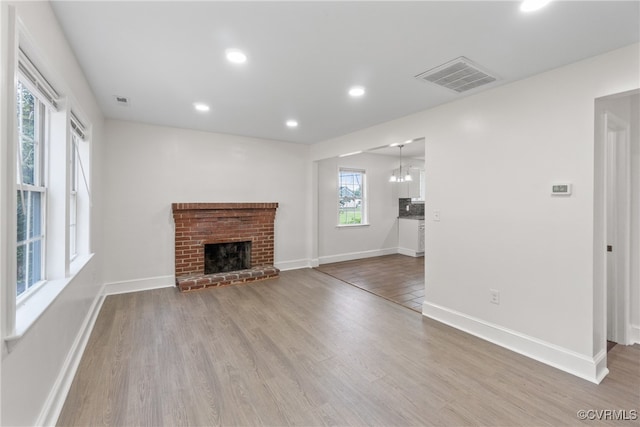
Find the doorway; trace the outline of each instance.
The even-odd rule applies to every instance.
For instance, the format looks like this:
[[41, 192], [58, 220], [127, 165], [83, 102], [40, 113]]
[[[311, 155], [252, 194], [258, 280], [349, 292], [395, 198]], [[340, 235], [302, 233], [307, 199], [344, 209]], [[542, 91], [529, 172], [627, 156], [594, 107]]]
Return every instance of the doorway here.
[[424, 268], [424, 258], [408, 256], [399, 254], [392, 254], [383, 256], [359, 259], [334, 263], [323, 264], [315, 268], [321, 272], [327, 274], [349, 284], [415, 311], [421, 313], [425, 295]]
[[604, 250], [604, 291], [601, 295], [605, 298], [604, 311], [604, 334], [608, 343], [608, 349], [617, 344], [630, 345], [637, 341], [637, 333], [632, 325], [637, 323], [636, 317], [640, 316], [640, 304], [633, 299], [639, 299], [639, 242], [640, 238], [639, 195], [640, 180], [638, 172], [640, 138], [638, 133], [640, 96], [637, 90], [629, 93], [614, 95], [596, 100], [597, 128], [596, 135], [600, 142], [602, 161], [602, 189], [604, 244], [600, 250]]
[[630, 265], [629, 261], [630, 243], [630, 152], [629, 148], [630, 126], [628, 122], [606, 109], [604, 114], [605, 170], [605, 215], [607, 250], [606, 258], [607, 318], [607, 341], [614, 343], [627, 344], [629, 317], [629, 293]]

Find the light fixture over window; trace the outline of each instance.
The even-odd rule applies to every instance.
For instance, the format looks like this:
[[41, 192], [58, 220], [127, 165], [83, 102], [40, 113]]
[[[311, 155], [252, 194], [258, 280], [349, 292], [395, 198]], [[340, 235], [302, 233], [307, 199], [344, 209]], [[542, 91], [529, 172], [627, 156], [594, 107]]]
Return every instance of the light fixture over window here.
[[389, 178], [389, 182], [407, 182], [412, 181], [412, 178], [409, 172], [409, 168], [407, 166], [406, 171], [406, 172], [403, 176], [402, 165], [402, 148], [404, 147], [403, 143], [396, 146], [399, 147], [400, 153], [400, 163], [398, 171], [398, 175], [396, 175], [395, 171], [392, 172], [392, 176]]

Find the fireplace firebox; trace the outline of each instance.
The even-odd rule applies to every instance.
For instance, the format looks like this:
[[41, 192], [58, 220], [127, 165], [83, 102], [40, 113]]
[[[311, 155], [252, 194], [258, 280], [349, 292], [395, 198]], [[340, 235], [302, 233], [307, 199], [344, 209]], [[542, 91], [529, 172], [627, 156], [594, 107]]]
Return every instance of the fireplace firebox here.
[[234, 271], [247, 269], [251, 267], [251, 241], [245, 241], [243, 242], [233, 242], [209, 244], [204, 244], [204, 275], [225, 272]]

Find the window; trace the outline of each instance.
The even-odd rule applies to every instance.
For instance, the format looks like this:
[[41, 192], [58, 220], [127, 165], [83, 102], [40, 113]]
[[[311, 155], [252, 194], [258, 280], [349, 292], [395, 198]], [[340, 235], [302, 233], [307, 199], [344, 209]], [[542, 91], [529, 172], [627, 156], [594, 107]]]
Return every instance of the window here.
[[16, 249], [17, 263], [17, 296], [21, 295], [44, 279], [45, 233], [45, 206], [46, 188], [44, 180], [44, 166], [48, 110], [37, 95], [29, 89], [23, 82], [19, 81], [17, 87], [17, 113], [18, 135], [17, 152], [18, 160], [16, 181], [17, 185], [17, 245]]
[[38, 50], [29, 43], [29, 39], [18, 24], [19, 30], [15, 35], [18, 46], [10, 52], [16, 58], [15, 79], [9, 79], [15, 94], [10, 100], [13, 108], [6, 118], [15, 136], [7, 147], [6, 167], [9, 171], [11, 198], [11, 213], [6, 221], [15, 233], [15, 251], [11, 255], [12, 269], [2, 278], [9, 284], [8, 293], [16, 298], [9, 298], [2, 313], [5, 327], [8, 333], [4, 338], [6, 343], [18, 341], [92, 257], [90, 250], [90, 218], [91, 208], [90, 179], [90, 126], [85, 127], [71, 109], [76, 106], [70, 93], [63, 100], [40, 71], [47, 68], [42, 62], [40, 70], [26, 53]]
[[338, 226], [358, 225], [362, 225], [367, 223], [365, 204], [366, 193], [365, 180], [365, 171], [361, 170], [340, 168], [338, 179]]
[[69, 121], [71, 132], [71, 142], [69, 148], [69, 213], [68, 217], [69, 243], [68, 249], [69, 255], [69, 260], [73, 260], [80, 254], [85, 254], [89, 252], [88, 240], [89, 208], [91, 204], [89, 186], [86, 171], [89, 143], [88, 130], [72, 110], [69, 116]]
[[70, 161], [69, 165], [70, 171], [70, 182], [69, 205], [69, 222], [68, 226], [69, 230], [69, 258], [70, 260], [76, 257], [77, 253], [77, 227], [78, 205], [78, 164], [79, 160], [77, 147], [79, 137], [76, 133], [72, 133], [72, 143], [70, 149]]

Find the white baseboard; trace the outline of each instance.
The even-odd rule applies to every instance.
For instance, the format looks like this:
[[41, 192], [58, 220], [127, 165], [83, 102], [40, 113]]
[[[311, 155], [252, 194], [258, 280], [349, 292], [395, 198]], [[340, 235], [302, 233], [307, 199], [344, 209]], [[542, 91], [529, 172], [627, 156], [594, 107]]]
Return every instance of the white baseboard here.
[[630, 340], [631, 344], [640, 344], [640, 326], [638, 325], [631, 325], [630, 332]]
[[310, 259], [298, 259], [300, 260], [295, 260], [280, 262], [275, 263], [275, 267], [283, 271], [299, 269], [308, 268], [312, 266]]
[[559, 346], [520, 333], [435, 304], [424, 302], [422, 311], [423, 315], [523, 355], [589, 381], [598, 384], [609, 372], [606, 366], [606, 348], [594, 357], [587, 356]]
[[318, 258], [319, 264], [324, 264], [338, 262], [348, 261], [358, 259], [388, 255], [394, 254], [398, 253], [398, 248], [393, 248], [356, 252], [340, 254], [336, 255], [324, 256]]
[[103, 293], [99, 292], [91, 306], [72, 345], [62, 366], [35, 425], [46, 426], [55, 426], [61, 412], [74, 378], [95, 323], [105, 298]]
[[106, 295], [111, 295], [149, 290], [168, 287], [175, 286], [175, 276], [172, 275], [168, 276], [162, 276], [140, 279], [117, 282], [105, 283], [103, 294]]
[[415, 257], [419, 257], [424, 255], [424, 251], [420, 252], [411, 249], [399, 247], [397, 250], [397, 253], [408, 256]]

